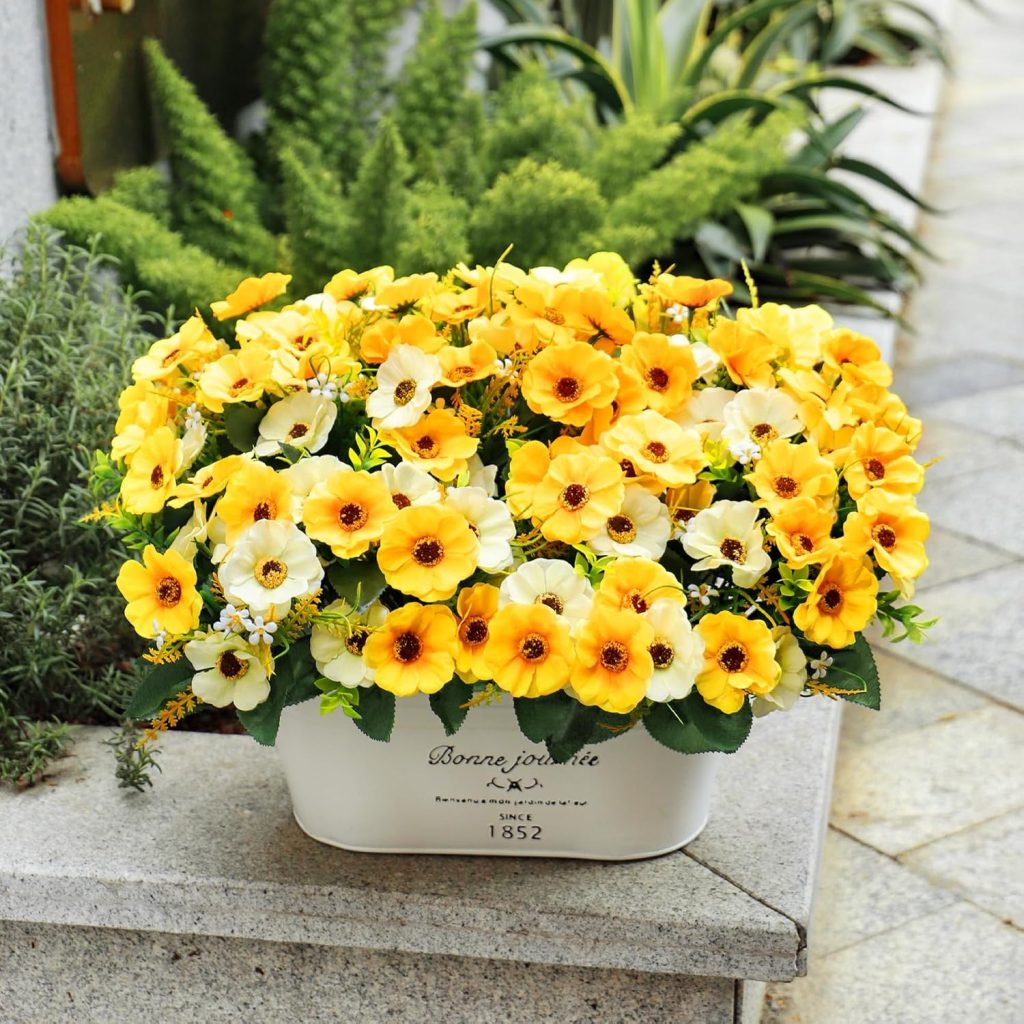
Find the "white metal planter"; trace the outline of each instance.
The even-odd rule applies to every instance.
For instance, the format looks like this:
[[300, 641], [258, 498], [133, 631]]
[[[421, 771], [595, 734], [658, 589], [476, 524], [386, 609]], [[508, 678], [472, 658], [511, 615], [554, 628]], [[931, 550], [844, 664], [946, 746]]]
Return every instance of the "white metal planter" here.
[[397, 700], [395, 731], [389, 744], [371, 740], [339, 713], [321, 717], [317, 699], [284, 710], [277, 744], [298, 824], [311, 838], [350, 850], [387, 853], [473, 854], [627, 860], [654, 856], [675, 850], [695, 839], [706, 823], [720, 754], [679, 755], [657, 744], [642, 728], [584, 750], [566, 765], [552, 764], [543, 745], [530, 742], [519, 732], [511, 700], [474, 709], [457, 735], [447, 737], [424, 696]]

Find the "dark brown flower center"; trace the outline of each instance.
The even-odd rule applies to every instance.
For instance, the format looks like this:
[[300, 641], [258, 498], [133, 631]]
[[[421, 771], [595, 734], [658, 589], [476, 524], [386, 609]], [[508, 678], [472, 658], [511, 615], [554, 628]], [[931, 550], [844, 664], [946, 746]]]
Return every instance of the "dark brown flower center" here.
[[427, 459], [436, 458], [440, 451], [440, 446], [434, 438], [429, 435], [423, 435], [415, 441], [414, 446], [418, 455], [423, 458]]
[[744, 544], [736, 538], [727, 537], [720, 543], [720, 553], [727, 559], [736, 563], [742, 563], [746, 556], [746, 552]]
[[465, 620], [460, 627], [460, 639], [467, 646], [478, 646], [482, 644], [488, 639], [489, 631], [487, 620], [481, 616], [474, 616]]
[[162, 361], [161, 366], [165, 368], [173, 364], [177, 359], [181, 352], [181, 348], [176, 348], [165, 357]]
[[649, 441], [645, 446], [643, 450], [644, 455], [653, 462], [660, 464], [668, 460], [668, 450], [666, 445], [659, 441]]
[[607, 520], [606, 527], [609, 536], [615, 543], [626, 544], [630, 543], [635, 539], [637, 532], [635, 524], [629, 516], [622, 514], [618, 514]]
[[577, 511], [586, 505], [589, 500], [590, 496], [589, 490], [585, 485], [574, 483], [564, 488], [560, 495], [559, 500], [562, 507], [569, 511], [573, 512]]
[[150, 477], [151, 484], [153, 488], [158, 489], [163, 485], [164, 479], [164, 474], [163, 469], [159, 464], [153, 468]]
[[884, 478], [886, 470], [884, 465], [878, 458], [871, 458], [864, 463], [865, 473], [870, 480], [876, 481]]
[[341, 505], [338, 510], [337, 517], [341, 528], [348, 532], [354, 532], [365, 526], [369, 517], [365, 507], [355, 502], [348, 502]]
[[557, 614], [562, 614], [564, 610], [564, 603], [559, 596], [551, 592], [547, 592], [537, 597], [536, 602], [544, 605], [550, 608]]
[[249, 671], [249, 662], [240, 658], [232, 651], [228, 651], [221, 654], [218, 659], [217, 666], [219, 673], [225, 678], [232, 681], [242, 677]]
[[825, 614], [836, 614], [841, 607], [843, 602], [843, 598], [841, 590], [836, 585], [832, 584], [825, 589], [822, 593], [818, 603], [819, 610]]
[[732, 674], [742, 672], [749, 660], [745, 647], [738, 643], [732, 642], [727, 644], [719, 651], [716, 659], [719, 666], [725, 671]]
[[631, 479], [636, 478], [637, 472], [633, 463], [629, 459], [625, 459], [620, 460], [620, 466], [626, 478]]
[[173, 577], [168, 576], [161, 579], [158, 583], [156, 589], [156, 594], [159, 604], [165, 607], [174, 607], [180, 602], [182, 595], [182, 587], [179, 581]]
[[411, 379], [403, 379], [396, 384], [394, 391], [394, 401], [397, 406], [403, 406], [409, 403], [415, 395], [417, 385], [415, 380]]
[[796, 480], [789, 476], [783, 475], [775, 478], [773, 484], [773, 488], [778, 496], [785, 498], [791, 498], [795, 496], [799, 493], [799, 486]]
[[678, 525], [685, 525], [696, 516], [696, 510], [685, 508], [679, 508], [672, 513], [673, 521]]
[[814, 543], [811, 537], [805, 534], [798, 534], [795, 538], [796, 543], [806, 552], [811, 553], [814, 549]]
[[602, 645], [600, 653], [600, 662], [603, 668], [612, 672], [619, 673], [627, 668], [629, 660], [629, 654], [626, 645], [618, 641], [607, 641]]
[[297, 439], [306, 435], [309, 431], [309, 425], [302, 423], [295, 423], [292, 426], [287, 435], [289, 439]]
[[400, 492], [392, 495], [393, 504], [399, 509], [403, 509], [411, 506], [412, 502], [408, 496]]
[[254, 574], [256, 581], [266, 589], [272, 589], [281, 585], [287, 577], [287, 565], [276, 558], [263, 558], [255, 565]]
[[883, 524], [878, 524], [872, 530], [872, 536], [875, 541], [887, 550], [891, 550], [895, 546], [897, 539], [896, 533], [890, 526]]
[[658, 392], [664, 392], [668, 388], [670, 381], [670, 377], [667, 371], [660, 367], [652, 367], [645, 372], [644, 379], [649, 388]]
[[408, 664], [416, 661], [422, 653], [423, 645], [419, 637], [416, 633], [409, 631], [398, 636], [393, 645], [393, 652], [396, 659], [404, 664]]
[[357, 628], [348, 637], [345, 642], [345, 646], [348, 651], [354, 655], [361, 656], [367, 640], [369, 636], [368, 630]]
[[630, 609], [640, 614], [646, 613], [649, 606], [647, 601], [639, 589], [632, 589], [624, 595], [621, 606], [624, 609]]
[[253, 517], [254, 521], [270, 520], [276, 518], [277, 508], [276, 503], [271, 500], [265, 500], [257, 503], [254, 508], [253, 513]]
[[238, 391], [245, 387], [249, 382], [248, 378], [242, 377], [237, 380], [231, 385], [231, 391]]
[[672, 646], [660, 639], [657, 639], [648, 647], [655, 669], [665, 669], [669, 667], [674, 660], [674, 650]]
[[549, 650], [549, 645], [546, 639], [538, 633], [528, 633], [521, 641], [519, 647], [521, 657], [526, 661], [534, 662], [545, 659]]
[[419, 565], [429, 568], [436, 566], [442, 561], [444, 554], [444, 548], [438, 537], [428, 536], [419, 539], [412, 548], [412, 557]]
[[772, 425], [767, 423], [759, 423], [752, 427], [750, 433], [754, 440], [763, 445], [778, 437], [778, 433]]
[[556, 383], [554, 389], [554, 393], [557, 398], [564, 403], [569, 403], [574, 401], [579, 397], [580, 389], [579, 381], [575, 378], [570, 376], [563, 376]]

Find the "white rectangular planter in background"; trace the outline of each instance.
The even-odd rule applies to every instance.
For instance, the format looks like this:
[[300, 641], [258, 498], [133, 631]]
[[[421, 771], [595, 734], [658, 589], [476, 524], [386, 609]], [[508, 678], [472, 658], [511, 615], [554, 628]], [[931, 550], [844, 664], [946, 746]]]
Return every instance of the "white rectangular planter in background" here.
[[720, 754], [679, 755], [658, 744], [641, 728], [583, 750], [565, 765], [553, 764], [543, 745], [530, 742], [519, 731], [510, 699], [474, 709], [457, 735], [447, 738], [425, 695], [397, 700], [395, 731], [389, 744], [370, 740], [340, 713], [321, 717], [317, 699], [285, 709], [277, 744], [298, 825], [314, 839], [351, 850], [370, 852], [476, 854], [626, 860], [654, 856], [680, 848], [698, 835], [706, 823]]

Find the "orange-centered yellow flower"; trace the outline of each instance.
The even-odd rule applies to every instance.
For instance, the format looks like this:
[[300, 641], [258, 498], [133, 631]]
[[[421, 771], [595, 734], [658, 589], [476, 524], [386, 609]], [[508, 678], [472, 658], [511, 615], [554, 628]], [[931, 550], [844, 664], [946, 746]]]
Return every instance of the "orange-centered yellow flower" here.
[[811, 642], [834, 648], [846, 647], [853, 643], [858, 632], [862, 631], [875, 613], [877, 606], [878, 581], [871, 569], [870, 561], [862, 555], [840, 552], [822, 568], [804, 602], [794, 612], [795, 624]]
[[765, 447], [754, 471], [748, 476], [764, 506], [774, 515], [797, 497], [808, 497], [821, 501], [829, 500], [837, 488], [838, 479], [832, 465], [819, 452], [817, 446], [809, 442], [794, 444], [784, 439], [777, 439]]
[[490, 624], [498, 608], [498, 588], [492, 585], [481, 583], [464, 589], [459, 593], [456, 606], [458, 622], [458, 642], [455, 651], [456, 668], [464, 680], [473, 681], [490, 677], [485, 655], [491, 634]]
[[529, 517], [533, 506], [535, 490], [547, 473], [550, 466], [551, 456], [547, 446], [539, 441], [528, 441], [512, 453], [509, 464], [509, 474], [505, 490], [506, 502], [512, 515], [517, 518]]
[[457, 625], [451, 611], [445, 606], [410, 603], [390, 613], [382, 626], [367, 639], [363, 648], [363, 656], [367, 664], [374, 672], [374, 680], [379, 687], [402, 698], [419, 692], [430, 694], [438, 691], [452, 678], [455, 666], [453, 654], [456, 643]]
[[121, 484], [120, 493], [124, 508], [129, 512], [137, 514], [156, 513], [162, 509], [175, 488], [176, 476], [182, 465], [182, 444], [171, 428], [164, 426], [154, 431], [142, 444], [134, 454], [128, 471]]
[[915, 507], [912, 500], [875, 489], [864, 496], [858, 504], [858, 510], [849, 516], [844, 525], [844, 536], [847, 548], [859, 552], [871, 552], [879, 566], [898, 579], [916, 579], [929, 566], [924, 543], [930, 534], [929, 518]]
[[719, 319], [710, 333], [708, 343], [721, 360], [733, 382], [749, 388], [774, 388], [774, 380], [771, 363], [780, 354], [777, 346], [762, 332], [752, 327], [729, 320]]
[[919, 492], [924, 482], [924, 468], [912, 458], [910, 446], [894, 431], [866, 422], [855, 430], [850, 442], [845, 477], [851, 496], [857, 501], [872, 489], [883, 490], [895, 495], [910, 495]]
[[637, 374], [643, 383], [647, 404], [662, 415], [669, 416], [681, 409], [691, 396], [692, 386], [698, 375], [697, 367], [689, 346], [673, 345], [664, 334], [656, 333], [637, 332], [631, 344], [622, 349], [620, 357], [623, 364]]
[[517, 697], [540, 697], [559, 691], [570, 681], [574, 660], [574, 650], [568, 627], [552, 609], [542, 604], [523, 605], [512, 603], [501, 608], [490, 622], [490, 638], [485, 653], [487, 673], [502, 689]]
[[558, 422], [576, 426], [584, 426], [596, 410], [609, 406], [615, 397], [618, 386], [613, 359], [584, 342], [568, 342], [545, 349], [530, 361], [523, 376], [522, 393], [529, 407], [535, 412]]
[[633, 480], [653, 493], [659, 493], [667, 487], [678, 487], [694, 483], [706, 462], [700, 435], [694, 430], [684, 428], [651, 409], [639, 413], [621, 416], [616, 423], [600, 436], [600, 446], [619, 463], [627, 480]]
[[469, 458], [477, 451], [478, 439], [468, 435], [464, 421], [447, 409], [435, 408], [427, 413], [419, 422], [410, 427], [386, 432], [384, 439], [390, 444], [408, 461], [444, 481], [451, 480], [467, 468]]
[[654, 290], [666, 306], [680, 305], [692, 308], [702, 307], [731, 294], [733, 290], [731, 283], [722, 279], [702, 279], [686, 276], [679, 276], [667, 273], [658, 276], [654, 284]]
[[282, 294], [286, 289], [291, 280], [291, 276], [279, 273], [268, 273], [259, 278], [255, 277], [245, 278], [226, 299], [213, 302], [210, 307], [216, 318], [221, 321], [240, 315], [265, 304]]
[[255, 522], [270, 520], [293, 520], [293, 495], [291, 486], [284, 474], [278, 473], [266, 464], [254, 461], [245, 463], [236, 469], [228, 481], [225, 492], [215, 506], [215, 514], [225, 525], [227, 542], [232, 545], [241, 533]]
[[751, 620], [727, 611], [704, 616], [697, 624], [696, 631], [705, 643], [704, 666], [696, 680], [698, 691], [707, 703], [728, 714], [736, 713], [745, 704], [747, 692], [760, 695], [770, 692], [779, 681], [781, 670], [775, 659], [776, 646], [768, 626], [760, 620]]
[[398, 510], [383, 479], [365, 472], [351, 472], [342, 470], [333, 474], [313, 487], [303, 506], [302, 517], [307, 534], [311, 539], [327, 543], [335, 555], [341, 558], [354, 558], [366, 552], [372, 543], [380, 539], [389, 521], [396, 515]]
[[448, 600], [455, 592], [460, 582], [472, 574], [477, 566], [479, 543], [463, 515], [443, 505], [409, 506], [397, 512], [385, 527], [377, 555], [377, 561], [389, 585], [405, 593], [426, 601]]
[[262, 395], [266, 387], [272, 383], [273, 361], [268, 351], [261, 346], [253, 345], [239, 351], [231, 351], [205, 367], [199, 376], [196, 400], [211, 412], [222, 413], [225, 404], [254, 402]]
[[118, 589], [127, 602], [125, 616], [140, 636], [152, 638], [162, 631], [174, 636], [186, 633], [198, 626], [203, 601], [196, 588], [197, 575], [193, 565], [172, 549], [161, 555], [153, 545], [147, 545], [143, 552], [143, 563], [127, 560], [121, 567], [116, 583]]
[[561, 454], [551, 461], [547, 474], [536, 488], [534, 496], [533, 515], [540, 520], [542, 533], [545, 538], [573, 544], [590, 539], [600, 531], [603, 524], [621, 508], [625, 490], [623, 474], [618, 464], [605, 454]]
[[655, 641], [654, 630], [645, 620], [630, 612], [595, 605], [591, 614], [582, 627], [576, 641], [577, 661], [572, 680], [573, 689], [582, 703], [597, 706], [611, 713], [625, 714], [633, 710], [644, 698], [654, 667], [649, 648]]
[[811, 497], [802, 496], [784, 504], [767, 523], [766, 531], [775, 542], [786, 564], [792, 568], [799, 568], [824, 562], [834, 554], [836, 542], [830, 535], [836, 516], [831, 508], [827, 508]]
[[616, 559], [609, 567], [602, 580], [595, 599], [596, 605], [643, 614], [658, 600], [667, 599], [684, 603], [685, 597], [681, 584], [670, 572], [657, 562], [647, 558], [626, 557]]

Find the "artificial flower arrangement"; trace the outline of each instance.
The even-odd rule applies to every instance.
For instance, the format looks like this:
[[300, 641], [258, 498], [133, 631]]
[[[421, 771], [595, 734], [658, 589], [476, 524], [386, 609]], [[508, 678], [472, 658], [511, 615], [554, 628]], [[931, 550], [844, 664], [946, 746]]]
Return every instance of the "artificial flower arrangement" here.
[[598, 253], [565, 266], [525, 271], [507, 263], [395, 279], [389, 267], [339, 272], [319, 293], [271, 310], [290, 280], [279, 273], [247, 280], [212, 309], [215, 331], [198, 313], [134, 363], [109, 455], [98, 455], [93, 474], [104, 517], [142, 557], [126, 561], [116, 581], [151, 665], [128, 712], [153, 721], [151, 736], [201, 703], [234, 709], [259, 741], [273, 743], [283, 707], [319, 696], [323, 713], [339, 709], [375, 740], [390, 738], [397, 699], [423, 693], [450, 734], [476, 705], [512, 698], [521, 730], [558, 761], [642, 724], [656, 740], [680, 752], [734, 751], [747, 736], [753, 716], [792, 707], [800, 696], [826, 695], [878, 707], [880, 683], [862, 631], [876, 618], [895, 639], [921, 638], [920, 608], [906, 602], [926, 564], [927, 517], [914, 506], [925, 470], [912, 456], [922, 429], [889, 387], [893, 376], [872, 340], [834, 325], [825, 310], [770, 304], [755, 306], [726, 315], [731, 284], [659, 272], [641, 284], [617, 254]]

